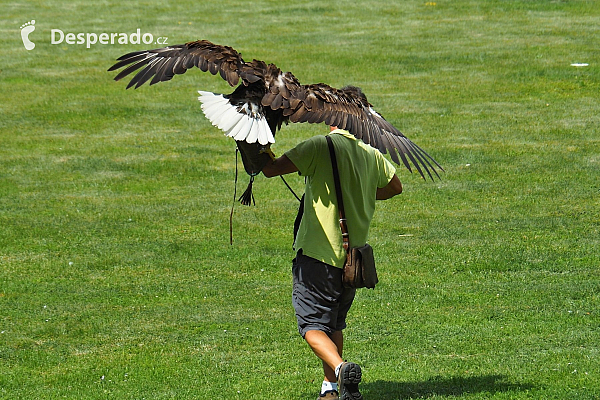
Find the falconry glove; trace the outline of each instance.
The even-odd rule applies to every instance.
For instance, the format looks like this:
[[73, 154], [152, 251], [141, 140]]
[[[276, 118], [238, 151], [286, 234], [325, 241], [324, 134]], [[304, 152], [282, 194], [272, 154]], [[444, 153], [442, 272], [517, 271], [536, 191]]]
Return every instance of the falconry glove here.
[[273, 160], [274, 156], [270, 148], [270, 143], [266, 145], [263, 145], [258, 142], [253, 143], [249, 143], [245, 141], [236, 141], [237, 147], [239, 149], [244, 167], [246, 173], [252, 177], [258, 175], [269, 161]]

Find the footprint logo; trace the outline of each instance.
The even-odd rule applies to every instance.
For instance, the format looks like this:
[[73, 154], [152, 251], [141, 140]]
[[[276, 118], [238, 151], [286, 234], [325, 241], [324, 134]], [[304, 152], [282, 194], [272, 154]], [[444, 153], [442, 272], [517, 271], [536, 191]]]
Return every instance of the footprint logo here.
[[20, 27], [21, 31], [21, 35], [24, 46], [27, 50], [33, 50], [35, 47], [35, 43], [31, 42], [29, 39], [29, 34], [33, 32], [35, 29], [35, 20], [31, 20]]

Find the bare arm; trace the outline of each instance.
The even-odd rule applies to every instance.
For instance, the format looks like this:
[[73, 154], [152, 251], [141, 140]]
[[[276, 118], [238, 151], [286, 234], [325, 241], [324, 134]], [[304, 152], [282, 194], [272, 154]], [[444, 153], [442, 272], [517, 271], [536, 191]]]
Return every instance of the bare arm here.
[[262, 170], [263, 174], [268, 178], [272, 177], [286, 174], [298, 171], [298, 169], [290, 159], [285, 155], [285, 154], [273, 161], [268, 162], [266, 166]]
[[401, 182], [397, 176], [398, 175], [394, 175], [390, 181], [385, 187], [377, 189], [376, 198], [378, 200], [385, 200], [395, 196], [402, 193], [402, 186]]

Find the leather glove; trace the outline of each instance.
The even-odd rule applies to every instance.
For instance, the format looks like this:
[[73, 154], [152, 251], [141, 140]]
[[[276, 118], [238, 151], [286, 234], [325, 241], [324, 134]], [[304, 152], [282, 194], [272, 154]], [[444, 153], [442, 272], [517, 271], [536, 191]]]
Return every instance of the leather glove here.
[[267, 163], [275, 158], [273, 153], [270, 148], [270, 143], [266, 145], [262, 145], [258, 142], [254, 143], [248, 143], [245, 141], [235, 141], [240, 152], [245, 171], [251, 176], [255, 176], [259, 174]]

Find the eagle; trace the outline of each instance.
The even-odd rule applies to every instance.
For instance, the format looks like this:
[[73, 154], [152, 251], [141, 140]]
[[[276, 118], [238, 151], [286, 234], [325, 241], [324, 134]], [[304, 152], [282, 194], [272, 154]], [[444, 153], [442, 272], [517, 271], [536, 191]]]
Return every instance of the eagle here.
[[202, 110], [211, 123], [234, 139], [241, 154], [245, 170], [251, 177], [249, 187], [240, 200], [249, 206], [252, 182], [273, 155], [269, 148], [284, 123], [322, 123], [348, 131], [359, 139], [391, 157], [396, 164], [403, 165], [412, 173], [411, 162], [424, 180], [427, 174], [432, 180], [439, 175], [436, 169], [443, 170], [439, 163], [402, 133], [375, 110], [361, 89], [355, 86], [348, 86], [338, 89], [323, 83], [303, 85], [291, 72], [284, 72], [274, 64], [255, 59], [248, 62], [232, 47], [215, 44], [206, 39], [156, 49], [130, 52], [118, 58], [108, 71], [123, 69], [113, 79], [118, 81], [137, 71], [126, 87], [136, 89], [150, 80], [150, 85], [170, 80], [175, 76], [195, 67], [215, 75], [219, 74], [230, 86], [235, 88], [231, 94], [220, 94], [204, 91], [198, 91]]

